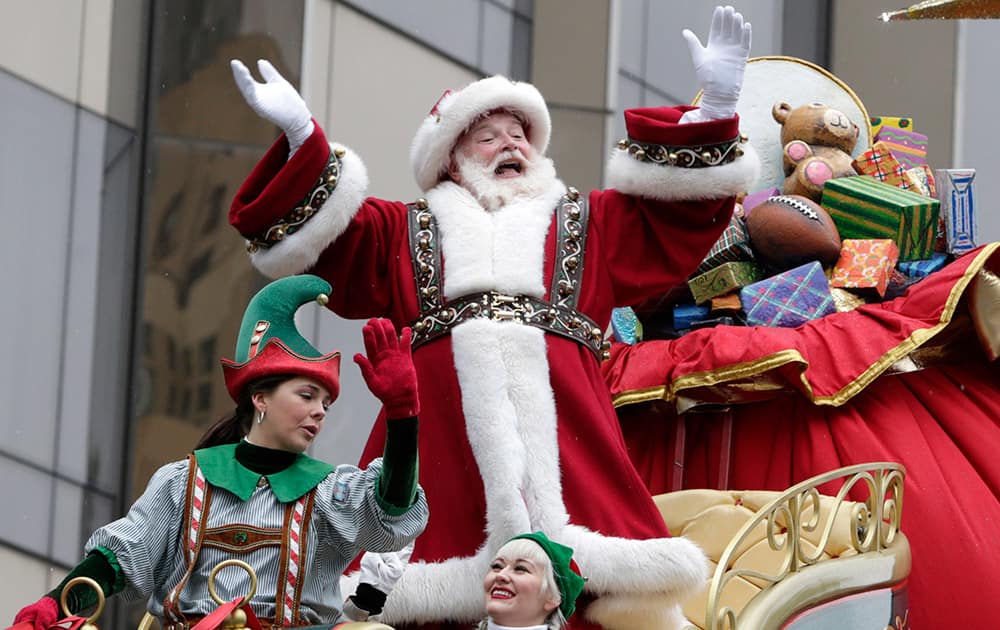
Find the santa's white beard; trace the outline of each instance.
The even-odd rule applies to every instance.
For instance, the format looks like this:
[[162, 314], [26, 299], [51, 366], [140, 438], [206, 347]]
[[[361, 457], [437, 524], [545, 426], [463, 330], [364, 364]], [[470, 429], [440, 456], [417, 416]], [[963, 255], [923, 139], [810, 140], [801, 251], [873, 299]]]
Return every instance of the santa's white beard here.
[[[551, 159], [541, 156], [528, 160], [518, 150], [501, 154], [489, 164], [483, 164], [473, 158], [457, 154], [455, 158], [461, 180], [461, 186], [467, 189], [487, 211], [495, 211], [518, 199], [531, 198], [549, 189], [556, 178], [556, 172]], [[494, 171], [501, 163], [515, 157], [522, 159], [523, 168], [520, 176], [512, 178], [498, 178]]]

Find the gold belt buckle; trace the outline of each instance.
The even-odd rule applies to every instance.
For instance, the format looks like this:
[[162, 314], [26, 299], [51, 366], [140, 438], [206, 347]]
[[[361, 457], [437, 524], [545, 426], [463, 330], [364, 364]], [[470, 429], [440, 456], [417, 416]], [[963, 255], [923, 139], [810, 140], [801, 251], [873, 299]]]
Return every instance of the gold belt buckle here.
[[495, 321], [523, 321], [524, 317], [527, 312], [527, 307], [524, 296], [514, 296], [492, 291], [490, 291], [488, 301], [491, 314], [491, 319]]

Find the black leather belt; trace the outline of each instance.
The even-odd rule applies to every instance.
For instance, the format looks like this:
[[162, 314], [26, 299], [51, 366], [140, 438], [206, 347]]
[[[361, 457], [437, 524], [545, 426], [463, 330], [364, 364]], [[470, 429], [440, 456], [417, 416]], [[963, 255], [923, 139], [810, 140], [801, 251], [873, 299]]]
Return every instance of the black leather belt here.
[[603, 336], [603, 331], [587, 316], [573, 309], [525, 295], [509, 295], [493, 291], [460, 296], [432, 311], [421, 315], [412, 326], [414, 333], [412, 344], [414, 348], [449, 333], [454, 326], [473, 319], [486, 319], [499, 322], [512, 322], [531, 326], [566, 337], [587, 347], [600, 360], [607, 348]]

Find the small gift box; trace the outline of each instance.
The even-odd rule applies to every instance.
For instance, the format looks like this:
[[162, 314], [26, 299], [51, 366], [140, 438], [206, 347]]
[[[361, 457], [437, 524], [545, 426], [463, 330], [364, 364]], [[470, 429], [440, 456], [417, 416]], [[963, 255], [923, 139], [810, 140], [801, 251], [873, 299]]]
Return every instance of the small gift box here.
[[720, 314], [730, 311], [738, 311], [742, 310], [742, 304], [736, 291], [728, 294], [711, 298], [710, 305], [710, 310], [713, 315]]
[[888, 185], [867, 176], [857, 176], [831, 179], [825, 183], [821, 204], [833, 219], [843, 239], [893, 239], [899, 247], [899, 260], [919, 260], [929, 258], [934, 250], [940, 201]]
[[748, 215], [756, 205], [757, 205], [771, 197], [781, 195], [781, 192], [778, 188], [774, 187], [765, 190], [753, 192], [747, 195], [742, 202], [744, 218]]
[[703, 306], [691, 304], [679, 304], [674, 306], [673, 313], [673, 320], [674, 328], [680, 331], [691, 328], [694, 323], [707, 319], [709, 316], [709, 310], [707, 306]]
[[895, 157], [884, 143], [877, 142], [851, 163], [859, 175], [866, 175], [898, 188], [906, 188], [912, 184], [904, 178], [905, 168]]
[[900, 252], [895, 242], [890, 239], [845, 239], [842, 243], [841, 256], [834, 268], [829, 283], [831, 287], [858, 289], [874, 289], [880, 296], [884, 296]]
[[814, 261], [744, 287], [739, 293], [748, 325], [794, 327], [836, 311], [827, 279], [819, 262]]
[[688, 280], [688, 285], [694, 298], [695, 303], [700, 304], [714, 297], [726, 294], [763, 278], [763, 272], [757, 264], [750, 262], [728, 262], [696, 276]]
[[876, 141], [884, 144], [891, 152], [894, 157], [907, 169], [921, 166], [926, 163], [927, 144], [928, 140], [927, 136], [913, 131], [892, 126], [883, 125], [875, 137]]
[[720, 237], [710, 250], [697, 269], [696, 274], [704, 273], [727, 262], [752, 261], [754, 256], [745, 220], [734, 214], [731, 218], [728, 226]]
[[855, 309], [860, 306], [866, 304], [865, 300], [861, 297], [844, 289], [831, 287], [830, 291], [834, 301], [836, 312], [847, 312]]
[[611, 319], [612, 332], [615, 339], [620, 342], [633, 345], [642, 339], [642, 326], [635, 313], [631, 307], [617, 307], [612, 310]]
[[877, 117], [870, 117], [870, 124], [872, 136], [876, 136], [881, 130], [883, 126], [889, 126], [909, 131], [913, 131], [913, 122], [911, 118], [905, 117], [875, 116]]
[[976, 247], [977, 231], [977, 219], [974, 201], [974, 187], [975, 169], [944, 169], [937, 171], [936, 177], [943, 221], [947, 252], [954, 254], [964, 253]]
[[921, 279], [942, 268], [947, 264], [948, 257], [945, 253], [935, 252], [929, 259], [921, 260], [898, 262], [897, 267], [901, 272], [913, 278]]
[[910, 183], [907, 189], [929, 197], [937, 197], [935, 178], [929, 166], [925, 164], [921, 166], [909, 169], [904, 172], [904, 176]]

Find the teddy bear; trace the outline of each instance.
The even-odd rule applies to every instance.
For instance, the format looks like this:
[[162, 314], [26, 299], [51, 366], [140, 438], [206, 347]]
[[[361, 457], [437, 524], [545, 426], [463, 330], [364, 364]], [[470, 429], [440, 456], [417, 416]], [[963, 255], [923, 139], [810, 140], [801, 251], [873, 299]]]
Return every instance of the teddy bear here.
[[794, 108], [787, 102], [776, 102], [772, 109], [772, 116], [781, 126], [781, 143], [783, 147], [783, 163], [785, 179], [782, 189], [783, 194], [802, 195], [817, 202], [821, 200], [824, 183], [831, 178], [856, 175], [852, 162], [852, 154], [860, 133], [859, 127], [844, 113], [819, 103], [814, 103]]

